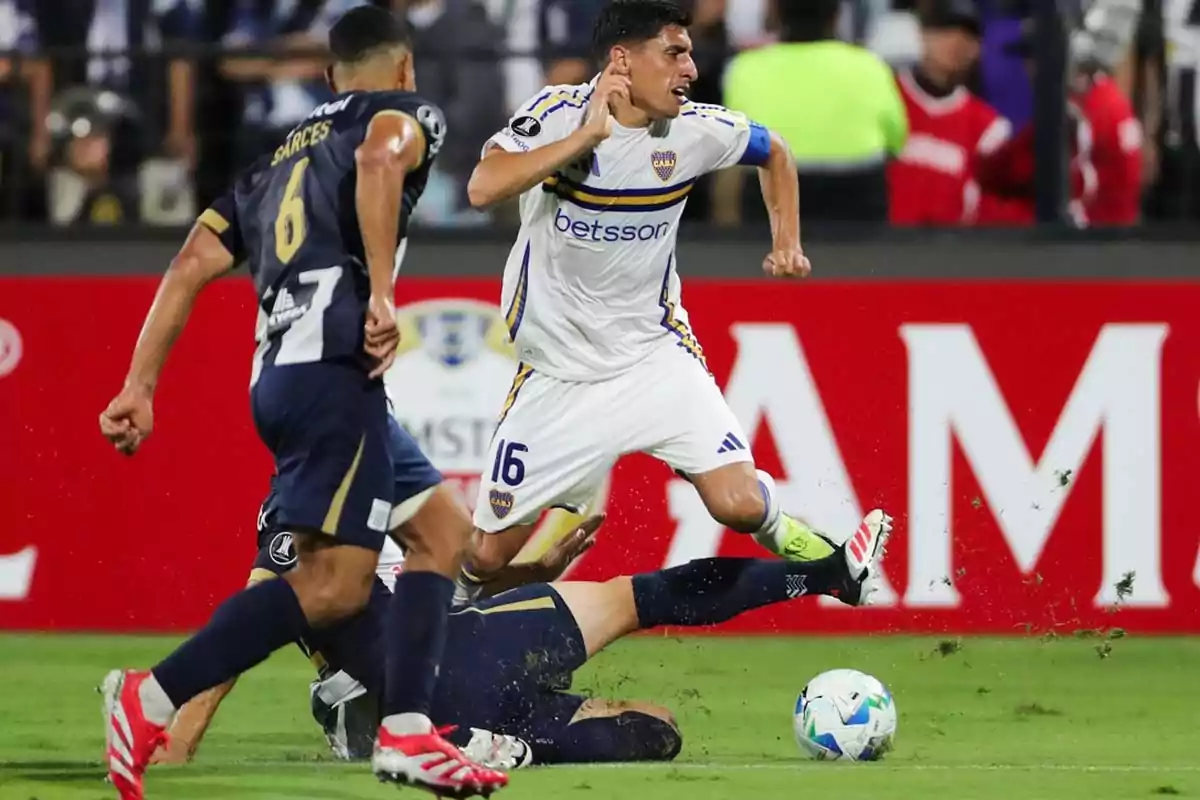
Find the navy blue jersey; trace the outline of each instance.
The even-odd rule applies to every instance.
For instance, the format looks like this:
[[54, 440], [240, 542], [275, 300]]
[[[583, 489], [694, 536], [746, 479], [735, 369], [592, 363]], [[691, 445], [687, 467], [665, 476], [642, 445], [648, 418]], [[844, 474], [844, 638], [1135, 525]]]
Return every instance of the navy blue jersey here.
[[350, 358], [363, 359], [364, 322], [370, 287], [356, 207], [356, 150], [363, 141], [370, 121], [379, 114], [405, 115], [415, 120], [423, 134], [421, 163], [405, 178], [399, 239], [406, 237], [408, 220], [425, 187], [431, 163], [441, 146], [446, 131], [442, 113], [435, 105], [410, 92], [347, 92], [313, 110], [273, 153], [265, 155], [238, 176], [232, 188], [199, 217], [199, 222], [211, 229], [238, 260], [247, 259], [259, 300], [257, 368]]

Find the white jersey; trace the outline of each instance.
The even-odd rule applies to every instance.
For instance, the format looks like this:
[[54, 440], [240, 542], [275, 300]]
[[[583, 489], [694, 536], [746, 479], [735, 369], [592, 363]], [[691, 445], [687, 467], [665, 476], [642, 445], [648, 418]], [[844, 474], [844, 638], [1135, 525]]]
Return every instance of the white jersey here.
[[[678, 345], [700, 356], [682, 305], [674, 255], [679, 225], [686, 200], [696, 180], [707, 173], [739, 164], [763, 165], [770, 151], [770, 137], [765, 129], [722, 107], [687, 103], [677, 118], [648, 128], [626, 128], [614, 123], [612, 135], [597, 147], [591, 157], [562, 170], [520, 197], [521, 229], [504, 271], [502, 306], [522, 363], [536, 371], [566, 381], [598, 381], [624, 372], [662, 346]], [[582, 125], [595, 80], [587, 85], [548, 87], [518, 110], [508, 126], [488, 141], [510, 152], [525, 152], [565, 138]]]

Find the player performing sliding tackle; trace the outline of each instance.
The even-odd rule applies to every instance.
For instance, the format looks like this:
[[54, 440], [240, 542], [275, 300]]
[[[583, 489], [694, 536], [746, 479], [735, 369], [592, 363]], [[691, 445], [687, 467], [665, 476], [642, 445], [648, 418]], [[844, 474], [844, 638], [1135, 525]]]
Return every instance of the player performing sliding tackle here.
[[[683, 307], [675, 260], [676, 239], [684, 204], [695, 181], [707, 173], [739, 165], [758, 166], [774, 239], [763, 270], [776, 277], [804, 277], [811, 269], [800, 242], [797, 170], [787, 147], [777, 135], [725, 108], [689, 102], [685, 94], [697, 76], [688, 32], [690, 17], [668, 0], [617, 0], [601, 11], [593, 35], [605, 71], [588, 85], [547, 87], [518, 111], [507, 128], [491, 138], [467, 188], [472, 202], [482, 207], [520, 196], [521, 229], [505, 268], [502, 299], [520, 363], [490, 447], [490, 469], [482, 475], [474, 519], [477, 531], [462, 580], [465, 598], [487, 582], [524, 546], [540, 513], [551, 506], [582, 510], [620, 455], [643, 451], [663, 460], [691, 482], [714, 520], [736, 531], [750, 534], [773, 553], [798, 561], [828, 557], [835, 543], [780, 510], [773, 477], [755, 468], [747, 437], [710, 374]], [[890, 517], [878, 512], [869, 516], [873, 536], [890, 529]]]
[[[452, 614], [433, 706], [435, 718], [455, 725], [469, 756], [501, 770], [525, 765], [673, 759], [680, 752], [682, 737], [670, 710], [654, 704], [590, 698], [568, 692], [574, 671], [610, 644], [635, 631], [662, 625], [694, 626], [721, 623], [749, 610], [813, 594], [833, 595], [852, 607], [866, 604], [876, 587], [887, 535], [879, 532], [879, 519], [868, 518], [859, 530], [867, 548], [861, 557], [844, 544], [827, 557], [801, 562], [772, 559], [713, 558], [696, 560], [675, 568], [602, 582], [532, 583], [479, 601]], [[304, 646], [321, 663], [321, 679], [312, 686], [313, 710], [335, 752], [342, 758], [368, 757], [378, 716], [386, 631], [382, 618], [399, 551], [384, 551], [371, 603], [363, 614], [336, 627], [307, 635]], [[220, 698], [202, 699], [183, 708], [173, 728], [181, 737], [180, 747], [162, 760], [179, 761], [189, 759], [215, 712]], [[590, 518], [575, 533], [554, 546], [542, 566], [559, 571], [589, 546], [600, 518]], [[255, 571], [286, 575], [288, 559], [274, 549], [260, 522], [260, 552]]]

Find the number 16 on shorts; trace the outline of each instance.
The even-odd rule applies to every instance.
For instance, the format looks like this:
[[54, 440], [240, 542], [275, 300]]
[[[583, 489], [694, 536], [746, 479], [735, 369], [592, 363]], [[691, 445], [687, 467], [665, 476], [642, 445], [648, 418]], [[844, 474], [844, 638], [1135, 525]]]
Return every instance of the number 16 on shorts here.
[[[510, 516], [515, 504], [514, 492], [501, 488], [501, 483], [511, 489], [519, 486], [525, 479], [526, 468], [522, 455], [528, 452], [528, 447], [520, 442], [502, 440], [498, 441], [490, 476], [491, 487], [487, 493], [487, 503], [495, 520], [500, 521]], [[495, 526], [483, 526], [481, 510], [477, 503], [476, 524], [484, 527], [485, 530], [493, 530]]]
[[497, 484], [501, 482], [510, 487], [517, 487], [523, 482], [525, 475], [525, 464], [520, 455], [528, 452], [528, 446], [518, 442], [510, 442], [502, 439], [498, 443], [490, 477], [492, 483]]

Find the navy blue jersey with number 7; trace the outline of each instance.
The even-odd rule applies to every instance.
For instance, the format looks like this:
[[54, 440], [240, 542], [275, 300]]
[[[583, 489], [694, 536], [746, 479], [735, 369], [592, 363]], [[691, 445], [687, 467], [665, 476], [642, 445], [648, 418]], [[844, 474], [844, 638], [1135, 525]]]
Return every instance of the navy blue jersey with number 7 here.
[[290, 133], [274, 152], [266, 154], [238, 176], [232, 188], [199, 216], [199, 222], [216, 233], [235, 258], [247, 260], [259, 301], [254, 376], [264, 367], [363, 358], [364, 321], [370, 288], [356, 206], [356, 150], [363, 141], [370, 121], [378, 115], [402, 115], [412, 118], [423, 135], [420, 163], [405, 179], [400, 224], [400, 253], [411, 213], [426, 186], [430, 165], [445, 137], [444, 115], [435, 105], [408, 91], [344, 93], [318, 107]]

